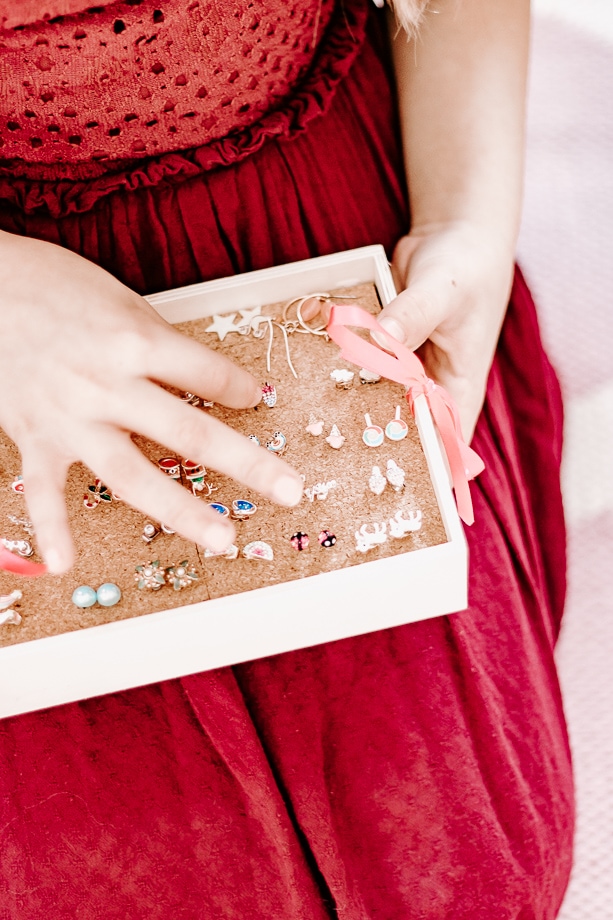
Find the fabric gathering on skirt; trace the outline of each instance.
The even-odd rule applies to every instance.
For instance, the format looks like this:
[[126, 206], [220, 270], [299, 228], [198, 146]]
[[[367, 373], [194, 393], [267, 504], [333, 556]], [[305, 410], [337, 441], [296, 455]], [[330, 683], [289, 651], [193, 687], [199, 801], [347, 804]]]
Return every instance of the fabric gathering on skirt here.
[[[572, 859], [573, 791], [569, 749], [554, 658], [564, 599], [565, 543], [559, 478], [563, 413], [557, 381], [541, 345], [534, 303], [518, 270], [473, 444], [487, 468], [472, 485], [476, 522], [467, 532], [470, 552], [470, 607], [465, 612], [0, 721], [0, 847], [2, 870], [0, 917], [15, 920], [222, 918], [226, 920], [418, 920], [554, 920], [563, 896]], [[409, 224], [393, 86], [380, 15], [365, 2], [350, 4], [329, 48], [325, 42], [295, 97], [243, 134], [192, 151], [146, 160], [101, 180], [0, 178], [0, 229], [61, 244], [97, 263], [142, 294], [374, 243], [390, 252]]]

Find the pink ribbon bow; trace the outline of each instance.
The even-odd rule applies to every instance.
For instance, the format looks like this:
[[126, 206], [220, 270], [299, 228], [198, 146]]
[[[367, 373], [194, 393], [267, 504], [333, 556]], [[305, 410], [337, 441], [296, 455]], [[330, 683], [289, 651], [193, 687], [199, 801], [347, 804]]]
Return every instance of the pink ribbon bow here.
[[9, 551], [0, 545], [0, 570], [8, 571], [15, 574], [32, 577], [36, 577], [44, 574], [48, 571], [46, 565], [33, 563]]
[[[340, 347], [342, 357], [346, 360], [405, 386], [407, 402], [414, 414], [414, 400], [419, 394], [425, 396], [435, 423], [440, 433], [449, 465], [459, 516], [468, 526], [474, 522], [474, 514], [468, 482], [485, 469], [483, 461], [465, 442], [462, 435], [458, 411], [450, 395], [426, 375], [422, 364], [415, 354], [392, 337], [377, 321], [373, 315], [356, 306], [332, 304], [327, 331], [331, 339]], [[392, 355], [348, 330], [348, 326], [376, 331], [386, 342]]]

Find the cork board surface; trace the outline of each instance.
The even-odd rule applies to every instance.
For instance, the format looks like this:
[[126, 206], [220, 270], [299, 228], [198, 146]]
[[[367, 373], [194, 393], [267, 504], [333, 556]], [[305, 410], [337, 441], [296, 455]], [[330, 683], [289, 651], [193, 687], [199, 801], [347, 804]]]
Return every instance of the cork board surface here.
[[[229, 410], [217, 405], [210, 409], [194, 408], [194, 412], [208, 411], [246, 435], [256, 435], [263, 446], [279, 430], [288, 438], [284, 458], [305, 476], [305, 487], [334, 479], [337, 484], [325, 500], [304, 498], [295, 509], [282, 509], [213, 470], [206, 477], [215, 489], [210, 498], [200, 492], [199, 501], [218, 501], [230, 508], [233, 500], [243, 498], [256, 503], [259, 511], [249, 520], [236, 523], [238, 559], [205, 558], [203, 550], [178, 535], [161, 534], [149, 545], [141, 539], [146, 516], [122, 502], [103, 503], [88, 511], [82, 498], [95, 477], [83, 465], [73, 465], [65, 491], [78, 558], [72, 571], [62, 577], [22, 578], [0, 571], [0, 595], [19, 587], [24, 597], [14, 606], [22, 616], [21, 625], [0, 625], [0, 647], [259, 588], [444, 543], [447, 539], [415, 424], [409, 414], [402, 387], [385, 379], [375, 384], [359, 384], [358, 370], [340, 359], [337, 346], [323, 337], [294, 333], [289, 339], [291, 359], [299, 376], [295, 381], [288, 367], [282, 333], [275, 328], [269, 373], [266, 367], [267, 333], [262, 339], [231, 333], [221, 342], [206, 330], [212, 321], [209, 317], [176, 326], [251, 370], [257, 378], [277, 386], [278, 402], [272, 410], [263, 405], [244, 411]], [[35, 549], [34, 561], [39, 561], [35, 541], [8, 517], [28, 518], [24, 496], [11, 491], [11, 483], [20, 470], [19, 454], [13, 443], [0, 431], [0, 534], [9, 539], [29, 539]], [[391, 539], [363, 554], [356, 551], [355, 531], [362, 525], [385, 521], [399, 511], [422, 510], [422, 529], [401, 539]], [[199, 580], [180, 592], [166, 586], [158, 591], [138, 590], [134, 578], [135, 566], [158, 559], [163, 567], [186, 560], [197, 569]], [[365, 412], [383, 429], [399, 405], [410, 430], [407, 437], [397, 443], [386, 439], [379, 448], [369, 448], [362, 442]], [[79, 609], [70, 602], [73, 590], [81, 584], [97, 588], [106, 581], [120, 586], [123, 598], [116, 607]], [[368, 480], [375, 463], [384, 471], [391, 458], [406, 472], [405, 489], [397, 493], [388, 484], [380, 497], [369, 491]], [[334, 292], [354, 295], [359, 305], [376, 314], [381, 309], [374, 284], [364, 284]], [[273, 547], [274, 561], [248, 560], [239, 555], [245, 545], [253, 540], [264, 540]], [[135, 435], [134, 440], [154, 463], [173, 452]], [[352, 387], [338, 390], [329, 375], [336, 368], [356, 371]], [[346, 439], [340, 450], [332, 449], [325, 440], [335, 423]], [[318, 438], [305, 431], [311, 412], [324, 421], [324, 431]], [[298, 531], [309, 534], [310, 548], [299, 553], [289, 540]], [[317, 535], [324, 529], [334, 532], [338, 542], [330, 548], [320, 546]], [[261, 312], [280, 318], [284, 304], [272, 304]]]

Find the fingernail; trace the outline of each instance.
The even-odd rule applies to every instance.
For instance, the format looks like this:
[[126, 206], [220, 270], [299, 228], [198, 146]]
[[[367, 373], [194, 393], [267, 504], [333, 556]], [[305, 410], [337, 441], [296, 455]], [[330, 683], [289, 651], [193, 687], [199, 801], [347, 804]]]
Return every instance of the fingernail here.
[[253, 408], [261, 402], [262, 398], [262, 391], [261, 386], [258, 385], [254, 390], [251, 402], [249, 407]]
[[233, 535], [233, 531], [231, 527], [225, 524], [218, 523], [208, 525], [205, 537], [203, 541], [204, 545], [214, 552], [222, 552], [227, 549], [232, 541]]
[[291, 506], [297, 505], [302, 496], [304, 484], [298, 477], [283, 475], [275, 481], [272, 488], [272, 497], [278, 502], [284, 505]]
[[[399, 322], [392, 317], [384, 316], [377, 321], [384, 328], [386, 332], [399, 342], [404, 343], [406, 336], [405, 332]], [[372, 331], [371, 334], [372, 338], [377, 342], [377, 344], [384, 348], [388, 347], [384, 337], [377, 333], [376, 331]]]

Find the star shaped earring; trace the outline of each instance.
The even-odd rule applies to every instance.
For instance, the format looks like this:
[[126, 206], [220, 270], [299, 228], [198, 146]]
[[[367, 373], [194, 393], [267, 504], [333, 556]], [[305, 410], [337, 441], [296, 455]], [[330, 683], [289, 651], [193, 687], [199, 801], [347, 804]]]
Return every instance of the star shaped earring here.
[[261, 314], [261, 307], [258, 306], [251, 309], [245, 310], [240, 310], [240, 321], [237, 325], [237, 330], [242, 334], [248, 334], [253, 328], [257, 328], [259, 325]]
[[213, 315], [213, 321], [206, 330], [207, 333], [216, 333], [220, 341], [223, 341], [228, 333], [238, 331], [238, 327], [233, 323], [236, 317], [236, 313], [231, 314], [226, 314], [222, 315], [216, 314]]

